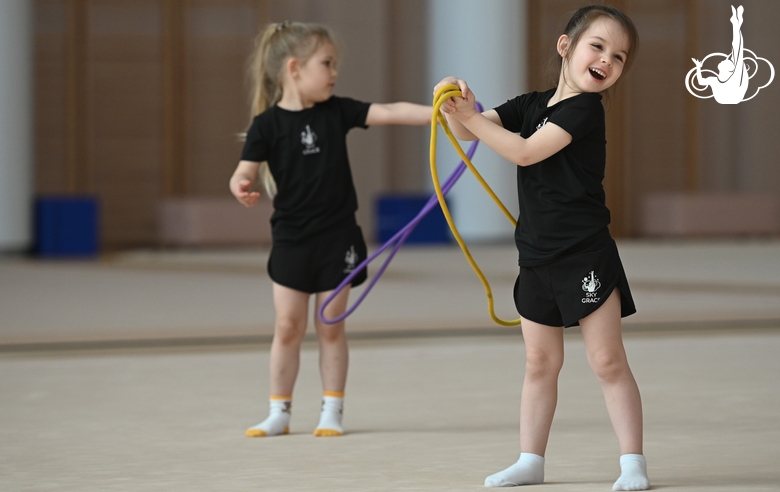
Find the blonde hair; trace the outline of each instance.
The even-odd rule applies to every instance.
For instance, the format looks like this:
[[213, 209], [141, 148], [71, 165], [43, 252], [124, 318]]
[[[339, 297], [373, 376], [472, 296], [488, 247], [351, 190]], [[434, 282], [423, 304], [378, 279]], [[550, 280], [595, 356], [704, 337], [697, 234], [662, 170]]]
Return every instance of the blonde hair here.
[[[249, 76], [251, 84], [251, 118], [263, 112], [280, 101], [283, 95], [282, 78], [287, 60], [293, 58], [304, 64], [322, 44], [327, 43], [337, 46], [333, 35], [327, 27], [317, 24], [286, 21], [267, 25], [255, 39], [255, 48], [249, 60]], [[259, 177], [269, 197], [273, 198], [277, 191], [276, 185], [267, 163], [263, 161], [259, 169]]]

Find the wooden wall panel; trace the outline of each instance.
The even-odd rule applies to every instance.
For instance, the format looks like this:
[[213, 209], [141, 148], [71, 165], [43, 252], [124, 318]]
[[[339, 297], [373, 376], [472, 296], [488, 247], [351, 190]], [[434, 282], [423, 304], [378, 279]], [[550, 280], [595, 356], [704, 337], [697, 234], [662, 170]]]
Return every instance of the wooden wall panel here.
[[91, 173], [90, 191], [99, 197], [103, 219], [102, 236], [106, 244], [127, 246], [148, 244], [156, 239], [156, 208], [161, 186], [160, 171], [162, 163], [162, 11], [160, 2], [155, 0], [92, 0], [88, 7], [87, 102], [87, 156]]
[[556, 43], [572, 13], [578, 8], [593, 3], [583, 0], [528, 0], [528, 11], [529, 26], [528, 35], [529, 59], [528, 82], [530, 91], [543, 91], [549, 89], [557, 83], [557, 73], [553, 73], [550, 69], [551, 60], [556, 54]]
[[[690, 57], [702, 58], [713, 52], [729, 53], [731, 49], [732, 26], [729, 20], [732, 6], [744, 5], [744, 23], [741, 30], [746, 48], [771, 62], [776, 72], [774, 81], [754, 98], [736, 105], [720, 105], [711, 99], [697, 99], [686, 92], [698, 122], [696, 135], [698, 162], [696, 177], [698, 186], [704, 190], [769, 193], [780, 195], [780, 140], [777, 136], [777, 129], [780, 125], [780, 78], [777, 73], [780, 69], [780, 2], [769, 0], [743, 0], [738, 3], [725, 0], [695, 0], [698, 12], [696, 25], [697, 39], [687, 61], [693, 69]], [[747, 91], [751, 95], [757, 86], [768, 82], [769, 68], [763, 62]]]
[[[36, 0], [36, 151], [35, 180], [37, 194], [96, 194], [102, 205], [104, 247], [115, 248], [156, 244], [156, 209], [161, 198], [228, 196], [227, 182], [242, 148], [234, 135], [246, 129], [249, 120], [245, 65], [256, 32], [267, 22], [289, 19], [327, 23], [339, 34], [345, 46], [337, 92], [371, 101], [411, 100], [428, 103], [429, 89], [425, 86], [427, 7], [417, 0], [387, 0], [371, 2], [356, 0]], [[605, 183], [615, 236], [635, 235], [639, 203], [648, 192], [706, 189], [777, 190], [777, 167], [772, 161], [778, 140], [770, 137], [775, 123], [770, 105], [757, 100], [732, 108], [690, 98], [681, 81], [689, 67], [692, 48], [701, 55], [719, 48], [727, 27], [728, 1], [717, 0], [718, 13], [711, 13], [702, 0], [616, 0], [609, 2], [627, 11], [640, 29], [641, 47], [632, 72], [620, 82], [607, 103], [608, 161]], [[373, 201], [378, 193], [418, 191], [425, 188], [427, 133], [417, 128], [378, 128], [350, 133], [351, 157], [361, 205], [358, 217], [369, 235], [373, 227]], [[557, 39], [572, 11], [592, 0], [529, 0], [529, 88], [541, 91], [551, 86], [546, 69]], [[771, 21], [751, 17], [747, 38], [772, 60]], [[760, 1], [746, 0], [746, 9], [754, 16], [760, 16]], [[760, 96], [766, 101], [778, 94], [777, 82]]]
[[227, 184], [238, 161], [242, 144], [236, 137], [237, 133], [246, 131], [249, 123], [249, 99], [246, 72], [246, 64], [253, 47], [253, 41], [259, 29], [256, 23], [255, 10], [258, 3], [248, 0], [200, 0], [189, 3], [184, 28], [186, 57], [185, 142], [183, 150], [186, 156], [187, 194], [201, 196], [230, 196]]
[[[428, 44], [427, 38], [428, 12], [425, 2], [417, 0], [392, 0], [388, 14], [389, 30], [390, 34], [386, 58], [389, 64], [388, 76], [392, 79], [388, 89], [387, 101], [409, 101], [421, 104], [432, 104], [432, 87], [428, 86], [427, 74]], [[386, 193], [426, 193], [430, 174], [428, 163], [430, 132], [418, 127], [397, 125], [389, 128], [388, 154], [389, 164]]]
[[685, 191], [689, 189], [690, 173], [686, 160], [690, 122], [685, 116], [689, 96], [685, 90], [683, 81], [691, 60], [686, 55], [687, 33], [687, 15], [685, 2], [675, 0], [633, 1], [631, 15], [640, 33], [641, 39], [640, 55], [635, 64], [630, 82], [631, 128], [631, 151], [630, 212], [633, 227], [638, 224], [641, 201], [646, 194], [661, 191]]
[[67, 139], [66, 117], [67, 113], [67, 29], [66, 14], [68, 6], [66, 0], [47, 0], [38, 2], [36, 10], [35, 79], [36, 114], [35, 121], [35, 157], [36, 163], [35, 188], [38, 194], [62, 194], [68, 190]]
[[227, 182], [238, 158], [241, 146], [235, 134], [246, 129], [248, 117], [245, 65], [259, 21], [265, 22], [265, 1], [251, 0], [36, 0], [36, 194], [88, 194], [97, 197], [101, 208], [101, 240], [107, 249], [154, 245], [157, 241], [157, 211], [161, 198], [176, 196], [228, 196]]
[[[409, 100], [426, 103], [429, 97], [425, 82], [425, 4], [414, 0], [365, 2], [357, 0], [38, 0], [37, 40], [37, 193], [94, 194], [101, 204], [103, 246], [108, 249], [156, 245], [158, 204], [163, 198], [229, 196], [227, 183], [241, 151], [235, 135], [248, 127], [249, 113], [245, 68], [257, 32], [265, 23], [289, 19], [324, 23], [334, 29], [344, 43], [338, 93], [370, 101]], [[375, 128], [368, 131], [355, 130], [349, 137], [356, 185], [360, 201], [359, 220], [370, 238], [374, 220], [373, 203], [379, 193], [421, 190], [425, 187], [427, 132], [422, 129]]]

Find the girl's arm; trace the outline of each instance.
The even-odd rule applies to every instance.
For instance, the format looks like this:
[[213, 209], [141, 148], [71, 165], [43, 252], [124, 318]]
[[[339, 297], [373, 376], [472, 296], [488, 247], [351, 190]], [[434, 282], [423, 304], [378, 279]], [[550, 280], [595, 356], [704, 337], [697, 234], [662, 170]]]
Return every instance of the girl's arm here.
[[230, 190], [237, 200], [245, 206], [250, 207], [254, 206], [258, 201], [260, 197], [260, 193], [256, 191], [251, 191], [254, 184], [257, 179], [260, 162], [247, 161], [241, 160], [230, 180], [229, 184]]
[[489, 119], [484, 114], [475, 113], [470, 116], [461, 116], [461, 113], [456, 113], [452, 119], [458, 119], [463, 126], [485, 144], [507, 160], [519, 166], [529, 166], [537, 163], [553, 155], [568, 145], [572, 140], [571, 135], [559, 126], [552, 123], [545, 124], [530, 137], [526, 139], [505, 129]]
[[[446, 113], [445, 112], [445, 117], [449, 126], [453, 133], [458, 139], [468, 141], [478, 140], [478, 137], [462, 124], [459, 119]], [[495, 110], [492, 109], [481, 113], [483, 116], [496, 125], [503, 128], [503, 125], [498, 114]]]
[[[442, 84], [453, 83], [461, 89], [463, 97], [450, 98], [441, 107], [451, 125], [453, 132], [460, 139], [479, 139], [504, 158], [519, 166], [527, 166], [535, 164], [558, 152], [571, 142], [572, 136], [556, 124], [548, 123], [527, 139], [504, 128], [496, 111], [492, 110], [480, 114], [476, 111], [474, 94], [469, 90], [465, 81], [448, 76], [436, 86], [437, 90]], [[456, 133], [456, 127], [460, 133]]]
[[393, 124], [416, 125], [425, 125], [431, 122], [433, 107], [406, 102], [397, 102], [381, 104], [377, 103], [372, 103], [369, 108], [365, 123], [368, 126], [388, 125]]

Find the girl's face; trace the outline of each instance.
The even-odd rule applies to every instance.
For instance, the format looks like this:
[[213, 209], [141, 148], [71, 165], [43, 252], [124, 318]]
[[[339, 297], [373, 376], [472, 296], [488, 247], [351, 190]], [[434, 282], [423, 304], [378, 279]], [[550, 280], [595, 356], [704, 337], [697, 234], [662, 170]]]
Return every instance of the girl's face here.
[[336, 80], [338, 74], [336, 70], [336, 51], [334, 46], [328, 42], [322, 42], [320, 45], [308, 60], [300, 66], [297, 75], [297, 82], [301, 95], [313, 103], [326, 101], [332, 95]]
[[587, 30], [583, 33], [573, 51], [568, 52], [568, 44], [570, 40], [566, 35], [561, 36], [558, 45], [559, 52], [564, 59], [562, 74], [562, 82], [566, 85], [565, 90], [576, 93], [589, 92], [601, 92], [612, 86], [620, 77], [628, 55], [629, 47], [628, 37], [621, 26], [615, 21], [607, 17], [601, 17], [594, 21]]

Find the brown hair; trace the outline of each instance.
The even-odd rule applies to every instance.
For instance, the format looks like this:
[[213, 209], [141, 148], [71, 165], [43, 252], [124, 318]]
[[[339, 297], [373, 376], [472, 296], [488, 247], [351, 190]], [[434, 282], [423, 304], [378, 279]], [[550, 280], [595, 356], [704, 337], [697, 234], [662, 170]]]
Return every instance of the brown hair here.
[[[567, 36], [570, 40], [566, 53], [572, 53], [576, 47], [583, 33], [599, 18], [606, 17], [615, 21], [622, 27], [628, 38], [629, 42], [628, 52], [623, 67], [623, 74], [627, 73], [632, 65], [639, 46], [639, 37], [637, 29], [631, 19], [624, 13], [615, 7], [604, 5], [593, 5], [579, 8], [571, 17], [562, 34]], [[550, 64], [549, 73], [552, 83], [557, 85], [563, 63], [563, 57], [556, 53]]]

